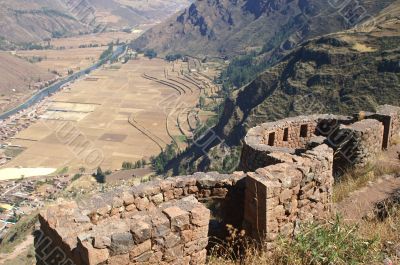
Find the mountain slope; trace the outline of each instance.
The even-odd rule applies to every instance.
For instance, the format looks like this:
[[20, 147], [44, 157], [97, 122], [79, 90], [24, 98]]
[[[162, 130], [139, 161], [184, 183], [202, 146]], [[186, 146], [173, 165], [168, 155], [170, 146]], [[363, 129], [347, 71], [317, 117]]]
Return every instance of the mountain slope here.
[[0, 3], [0, 13], [2, 14], [0, 17], [0, 36], [12, 43], [33, 42], [37, 42], [46, 38], [50, 38], [56, 34], [62, 34], [66, 32], [73, 33], [89, 30], [83, 25], [65, 9], [64, 5], [58, 1], [42, 0], [15, 0], [11, 1], [2, 0]]
[[[281, 62], [265, 71], [255, 80], [246, 86], [238, 90], [225, 103], [224, 111], [213, 131], [230, 146], [239, 146], [248, 128], [266, 121], [304, 114], [319, 113], [353, 114], [361, 110], [372, 111], [380, 104], [387, 104], [400, 105], [400, 49], [398, 45], [400, 41], [400, 1], [397, 1], [375, 18], [375, 25], [372, 31], [353, 30], [324, 36], [308, 41], [284, 58]], [[169, 165], [169, 169], [174, 169], [176, 174], [180, 167], [194, 168], [193, 164], [200, 170], [221, 168], [221, 165], [212, 165], [211, 161], [216, 160], [208, 158], [203, 151], [194, 145]], [[214, 143], [204, 151], [211, 157], [218, 143]]]
[[51, 80], [57, 76], [43, 69], [32, 63], [5, 52], [0, 52], [0, 113], [15, 106], [35, 92], [34, 85], [40, 82]]
[[323, 0], [209, 0], [205, 1], [197, 1], [178, 15], [151, 29], [132, 43], [133, 47], [139, 49], [154, 49], [163, 54], [178, 52], [202, 56], [213, 55], [230, 55], [240, 53], [247, 49], [260, 48], [268, 44], [274, 49], [281, 46], [285, 49], [290, 49], [308, 38], [337, 31], [351, 27], [357, 22], [368, 15], [372, 16], [394, 1], [392, 0], [373, 1], [369, 0], [359, 0], [359, 5], [355, 5], [353, 1], [345, 1], [350, 3], [340, 8], [329, 5], [333, 1]]
[[81, 33], [89, 33], [99, 29], [107, 28], [120, 29], [126, 27], [132, 27], [140, 24], [153, 23], [165, 18], [173, 14], [190, 3], [190, 0], [159, 1], [159, 0], [150, 2], [146, 0], [139, 0], [135, 1], [129, 0], [0, 0], [0, 48], [7, 49], [12, 49], [20, 43], [39, 42], [47, 38], [71, 35]]

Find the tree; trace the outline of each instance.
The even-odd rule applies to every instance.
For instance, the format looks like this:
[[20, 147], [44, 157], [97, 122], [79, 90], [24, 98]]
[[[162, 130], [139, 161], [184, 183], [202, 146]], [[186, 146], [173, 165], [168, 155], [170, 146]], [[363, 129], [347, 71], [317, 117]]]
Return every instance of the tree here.
[[157, 57], [157, 53], [156, 51], [152, 49], [149, 49], [144, 52], [144, 56], [150, 58], [148, 59], [152, 59], [156, 57]]
[[100, 167], [98, 167], [95, 176], [97, 182], [103, 184], [105, 183], [105, 175]]
[[200, 96], [199, 101], [199, 108], [202, 109], [205, 107], [205, 98], [202, 94], [202, 96]]

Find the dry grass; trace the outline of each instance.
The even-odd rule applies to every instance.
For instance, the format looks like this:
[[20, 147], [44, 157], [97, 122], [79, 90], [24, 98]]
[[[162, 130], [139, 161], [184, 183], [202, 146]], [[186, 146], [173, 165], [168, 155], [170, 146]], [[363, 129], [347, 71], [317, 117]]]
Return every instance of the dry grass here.
[[209, 264], [216, 265], [223, 264], [227, 265], [240, 264], [295, 265], [300, 265], [307, 264], [311, 265], [352, 264], [375, 264], [380, 261], [385, 257], [382, 243], [375, 234], [363, 234], [358, 225], [346, 224], [338, 217], [337, 217], [323, 224], [304, 224], [301, 229], [299, 234], [292, 240], [282, 238], [277, 241], [277, 247], [272, 251], [268, 251], [271, 244], [265, 243], [258, 246], [251, 241], [247, 240], [236, 232], [236, 237], [229, 238], [226, 243], [217, 246], [212, 249], [209, 259]]
[[335, 203], [340, 202], [345, 198], [352, 192], [366, 186], [369, 182], [374, 181], [380, 177], [386, 174], [397, 174], [399, 171], [399, 165], [391, 163], [383, 163], [384, 159], [379, 157], [376, 159], [377, 163], [367, 165], [363, 168], [354, 168], [349, 170], [341, 177], [340, 181], [336, 182], [334, 188], [333, 196], [333, 200]]
[[[244, 234], [230, 228], [231, 236], [223, 243], [218, 244], [212, 249], [209, 259], [209, 264], [216, 265], [252, 264], [281, 265], [294, 265], [311, 264], [315, 265], [342, 264], [381, 264], [384, 259], [391, 260], [395, 265], [400, 263], [400, 214], [399, 199], [391, 198], [388, 202], [382, 203], [383, 207], [368, 219], [360, 220], [357, 224], [351, 223], [344, 223], [339, 219], [334, 219], [321, 225], [311, 224], [305, 225], [295, 239], [291, 240], [282, 238], [277, 242], [277, 247], [273, 252], [268, 251], [269, 247], [267, 243], [262, 243], [259, 247], [252, 241], [245, 238]], [[399, 166], [392, 163], [382, 163], [384, 157], [377, 157], [375, 164], [371, 164], [361, 169], [353, 169], [346, 172], [341, 181], [335, 184], [334, 197], [335, 202], [339, 202], [348, 196], [352, 192], [361, 188], [385, 174], [398, 174]]]
[[397, 145], [399, 145], [400, 143], [400, 135], [396, 136], [393, 140], [392, 144]]
[[333, 201], [337, 203], [341, 201], [348, 196], [352, 192], [362, 187], [367, 186], [368, 182], [376, 180], [378, 176], [374, 173], [374, 166], [369, 165], [364, 168], [358, 169], [354, 169], [347, 171], [335, 185], [333, 195]]
[[359, 232], [362, 236], [370, 238], [373, 237], [379, 237], [380, 243], [383, 251], [390, 255], [390, 256], [394, 256], [393, 250], [392, 246], [400, 247], [400, 207], [397, 205], [392, 207], [389, 211], [389, 216], [382, 221], [377, 218], [368, 221], [364, 220], [359, 224], [360, 228]]
[[365, 44], [359, 43], [355, 43], [352, 48], [357, 51], [362, 52], [373, 52], [377, 50], [371, 47], [366, 46]]

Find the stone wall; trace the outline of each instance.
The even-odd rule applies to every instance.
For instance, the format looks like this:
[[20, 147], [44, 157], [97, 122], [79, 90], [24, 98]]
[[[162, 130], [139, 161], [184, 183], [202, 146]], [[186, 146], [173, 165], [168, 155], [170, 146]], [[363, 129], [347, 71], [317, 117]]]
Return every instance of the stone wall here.
[[393, 144], [394, 141], [399, 139], [400, 135], [400, 107], [393, 106], [387, 105], [382, 105], [384, 106], [379, 106], [378, 109], [377, 113], [381, 115], [384, 115], [390, 118], [390, 128], [388, 129], [389, 133], [388, 134], [388, 138], [389, 146]]
[[[309, 148], [311, 143], [319, 142], [311, 147], [314, 147], [325, 142], [334, 149], [332, 139], [340, 126], [343, 124], [351, 124], [355, 119], [351, 117], [323, 114], [321, 115], [315, 115], [294, 117], [281, 120], [274, 122], [269, 122], [253, 128], [249, 130], [244, 140], [242, 155], [241, 159], [240, 170], [249, 171], [254, 171], [259, 168], [274, 164], [278, 162], [271, 154], [279, 152], [295, 155], [302, 153]], [[326, 137], [322, 141], [320, 136]]]
[[355, 165], [362, 167], [367, 165], [370, 162], [382, 151], [384, 131], [384, 125], [379, 121], [371, 119], [366, 119], [347, 126], [341, 125], [340, 131], [344, 139], [340, 148], [340, 152], [338, 152], [335, 158], [336, 167], [340, 167], [343, 171], [348, 167]]
[[56, 264], [71, 265], [91, 264], [205, 264], [210, 235], [224, 238], [225, 225], [230, 224], [239, 229], [244, 228], [249, 236], [257, 240], [266, 240], [269, 248], [273, 249], [278, 235], [293, 236], [302, 222], [318, 221], [330, 215], [335, 168], [366, 164], [399, 134], [399, 107], [383, 106], [378, 113], [366, 113], [359, 122], [357, 118], [331, 115], [316, 115], [291, 118], [258, 126], [250, 130], [244, 140], [240, 167], [246, 172], [236, 172], [232, 174], [202, 173], [153, 181], [133, 187], [123, 187], [76, 202], [61, 202], [42, 211], [39, 216], [41, 226], [35, 243], [38, 264]]
[[245, 228], [252, 237], [259, 240], [267, 240], [268, 248], [272, 249], [275, 241], [279, 235], [290, 236], [294, 235], [301, 222], [324, 219], [328, 216], [331, 210], [333, 177], [332, 173], [333, 159], [333, 150], [324, 144], [312, 150], [306, 152], [302, 157], [294, 156], [290, 157], [286, 156], [282, 156], [283, 163], [279, 163], [274, 165], [259, 169], [254, 172], [248, 173], [246, 180], [245, 211], [244, 220], [245, 224]]
[[289, 154], [301, 154], [306, 150], [324, 143], [335, 150], [334, 167], [334, 175], [339, 175], [347, 168], [351, 166], [364, 166], [371, 161], [371, 159], [384, 149], [392, 145], [395, 139], [399, 137], [400, 123], [400, 108], [387, 105], [378, 107], [378, 113], [364, 113], [355, 117], [350, 117], [334, 115], [320, 115], [300, 116], [263, 124], [254, 128], [250, 129], [244, 140], [240, 169], [246, 171], [254, 171], [258, 168], [276, 164], [278, 162], [272, 154], [278, 152]]
[[110, 192], [99, 194], [92, 198], [77, 202], [69, 202], [58, 204], [41, 212], [39, 216], [42, 233], [51, 240], [52, 246], [36, 252], [43, 252], [43, 257], [52, 256], [50, 252], [57, 246], [73, 264], [131, 264], [147, 262], [151, 264], [163, 263], [184, 264], [201, 264], [205, 263], [206, 248], [208, 244], [208, 235], [214, 233], [209, 229], [210, 211], [204, 205], [213, 204], [214, 215], [223, 220], [220, 225], [216, 227], [218, 232], [227, 223], [240, 226], [243, 218], [244, 174], [238, 173], [229, 175], [212, 173], [197, 173], [192, 176], [187, 176], [172, 178], [145, 183], [135, 187], [120, 189]]
[[[87, 215], [80, 211], [76, 203], [64, 203], [49, 208], [40, 214], [41, 230], [46, 237], [46, 241], [42, 238], [39, 244], [43, 246], [37, 252], [43, 259], [38, 258], [38, 264], [62, 264], [66, 262], [77, 265], [90, 264], [110, 264], [114, 265], [137, 264], [158, 264], [162, 262], [178, 264], [201, 264], [205, 262], [206, 256], [206, 247], [208, 243], [208, 225], [211, 212], [192, 196], [181, 200], [162, 203], [156, 208], [149, 211], [128, 211], [123, 218], [115, 218], [105, 219], [94, 224]], [[131, 200], [116, 202], [114, 206], [120, 203], [120, 207], [129, 208]], [[47, 241], [51, 242], [51, 246], [44, 246]], [[57, 247], [59, 251], [53, 253]]]

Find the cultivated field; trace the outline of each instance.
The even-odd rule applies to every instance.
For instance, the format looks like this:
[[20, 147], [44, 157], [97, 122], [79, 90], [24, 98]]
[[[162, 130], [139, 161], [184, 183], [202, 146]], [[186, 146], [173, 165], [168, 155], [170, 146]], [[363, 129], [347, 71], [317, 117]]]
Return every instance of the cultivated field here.
[[56, 48], [65, 47], [66, 49], [77, 48], [82, 45], [87, 45], [85, 46], [93, 45], [106, 46], [111, 42], [115, 42], [119, 40], [121, 42], [128, 42], [136, 38], [141, 34], [143, 30], [147, 28], [146, 26], [140, 26], [138, 29], [134, 30], [130, 33], [124, 32], [106, 32], [97, 34], [81, 35], [73, 37], [52, 39], [50, 44]]
[[[197, 105], [201, 94], [211, 95], [216, 92], [216, 88], [211, 85], [209, 80], [200, 73], [188, 73], [188, 63], [182, 62], [172, 64], [159, 59], [151, 60], [141, 57], [137, 60], [132, 60], [125, 64], [106, 65], [101, 69], [95, 71], [88, 77], [75, 83], [52, 97], [46, 113], [40, 121], [18, 134], [11, 144], [23, 146], [27, 149], [5, 166], [10, 167], [25, 167], [58, 168], [69, 167], [72, 171], [76, 171], [81, 167], [88, 169], [93, 169], [99, 165], [105, 170], [119, 169], [124, 161], [134, 162], [143, 158], [148, 159], [151, 155], [156, 155], [168, 144], [175, 141], [181, 149], [186, 147], [186, 140], [191, 134], [199, 119]], [[91, 155], [93, 150], [101, 152], [101, 161], [91, 162]], [[204, 73], [212, 73], [209, 69]]]
[[77, 71], [82, 70], [92, 65], [97, 62], [101, 54], [107, 47], [97, 47], [95, 48], [79, 48], [60, 50], [37, 50], [19, 51], [15, 54], [20, 57], [25, 58], [28, 60], [39, 59], [40, 61], [36, 62], [35, 65], [46, 71], [50, 72], [55, 71], [63, 76], [67, 75], [69, 70]]

